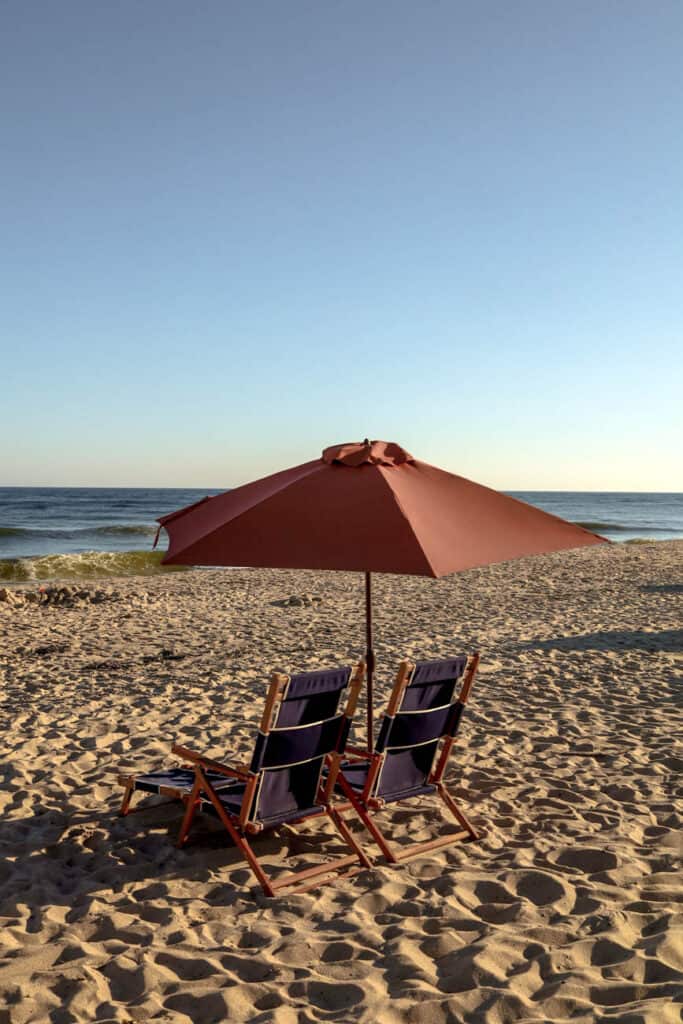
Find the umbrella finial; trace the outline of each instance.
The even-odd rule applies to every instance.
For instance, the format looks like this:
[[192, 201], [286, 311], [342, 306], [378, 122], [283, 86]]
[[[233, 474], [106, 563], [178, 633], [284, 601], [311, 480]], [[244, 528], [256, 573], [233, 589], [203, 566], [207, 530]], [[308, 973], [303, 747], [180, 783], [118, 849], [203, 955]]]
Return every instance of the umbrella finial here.
[[414, 458], [398, 445], [392, 442], [378, 441], [371, 441], [366, 438], [363, 443], [357, 442], [331, 446], [322, 452], [322, 460], [327, 463], [334, 463], [354, 467], [367, 464], [398, 467], [407, 462], [414, 462]]

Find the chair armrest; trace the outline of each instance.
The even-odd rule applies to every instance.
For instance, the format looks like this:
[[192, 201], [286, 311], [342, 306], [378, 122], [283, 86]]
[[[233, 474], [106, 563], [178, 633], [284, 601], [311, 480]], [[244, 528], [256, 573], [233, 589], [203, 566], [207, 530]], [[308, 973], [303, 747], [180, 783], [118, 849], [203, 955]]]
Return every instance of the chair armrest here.
[[184, 759], [201, 766], [229, 777], [234, 777], [242, 780], [246, 780], [251, 777], [251, 773], [248, 767], [244, 765], [226, 765], [220, 762], [191, 750], [181, 745], [174, 744], [171, 751]]

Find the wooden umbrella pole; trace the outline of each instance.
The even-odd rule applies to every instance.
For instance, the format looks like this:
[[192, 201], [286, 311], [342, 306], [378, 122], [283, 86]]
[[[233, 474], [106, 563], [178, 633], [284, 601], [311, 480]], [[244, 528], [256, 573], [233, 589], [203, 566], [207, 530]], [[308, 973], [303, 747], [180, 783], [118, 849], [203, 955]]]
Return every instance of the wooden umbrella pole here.
[[371, 572], [365, 572], [366, 620], [366, 652], [367, 674], [367, 742], [368, 754], [373, 753], [373, 689], [375, 658], [373, 647], [372, 628], [372, 593]]

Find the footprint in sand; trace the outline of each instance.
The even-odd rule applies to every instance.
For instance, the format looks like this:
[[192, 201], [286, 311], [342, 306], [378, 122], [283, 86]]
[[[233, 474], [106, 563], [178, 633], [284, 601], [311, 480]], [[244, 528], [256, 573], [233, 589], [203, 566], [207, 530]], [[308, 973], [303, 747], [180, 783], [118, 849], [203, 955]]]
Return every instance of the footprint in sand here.
[[561, 913], [567, 913], [574, 904], [576, 896], [574, 888], [563, 878], [536, 870], [511, 871], [506, 877], [506, 884], [514, 890], [517, 896], [529, 901], [539, 908], [549, 906]]
[[590, 875], [613, 869], [618, 866], [618, 860], [615, 854], [606, 850], [589, 847], [575, 847], [561, 852], [555, 859], [555, 863], [559, 866], [573, 868], [586, 875]]

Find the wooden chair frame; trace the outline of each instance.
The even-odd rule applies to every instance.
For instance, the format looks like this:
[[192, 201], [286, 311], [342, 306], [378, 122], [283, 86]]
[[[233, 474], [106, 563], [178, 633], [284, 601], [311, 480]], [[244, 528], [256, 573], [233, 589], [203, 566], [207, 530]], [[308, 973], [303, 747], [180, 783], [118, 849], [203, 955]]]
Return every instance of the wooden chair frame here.
[[[342, 805], [344, 810], [351, 807], [355, 810], [375, 842], [389, 863], [399, 863], [429, 851], [449, 846], [465, 839], [476, 840], [480, 835], [455, 802], [442, 781], [455, 740], [455, 736], [447, 736], [444, 740], [434, 768], [428, 778], [428, 783], [435, 786], [437, 795], [460, 827], [460, 831], [430, 840], [411, 844], [398, 852], [392, 848], [369, 812], [378, 812], [387, 806], [387, 802], [371, 795], [386, 758], [386, 751], [379, 753], [373, 751], [368, 758], [367, 750], [347, 746], [346, 761], [369, 763], [368, 773], [362, 793], [355, 791], [344, 776], [343, 769], [338, 773], [337, 784], [349, 802]], [[386, 714], [393, 716], [400, 710], [402, 699], [416, 666], [407, 659], [401, 662], [387, 708]], [[481, 657], [477, 651], [468, 661], [457, 702], [464, 707], [467, 703]]]
[[[131, 808], [131, 802], [136, 790], [136, 775], [125, 774], [117, 776], [117, 782], [124, 787], [123, 799], [119, 811], [119, 816], [123, 816], [143, 810], [148, 809], [147, 805]], [[162, 807], [180, 801], [184, 803], [188, 800], [189, 790], [171, 786], [159, 786], [154, 792], [150, 791], [140, 790], [144, 796], [156, 795], [166, 797], [167, 799], [154, 805], [155, 808]], [[174, 753], [181, 755], [185, 760], [189, 760], [189, 756], [193, 752], [180, 745], [174, 745], [172, 749]], [[243, 766], [243, 773], [239, 773], [236, 765], [228, 772], [222, 774], [229, 774], [236, 779], [242, 779], [243, 774], [248, 773], [248, 766]], [[194, 764], [184, 764], [180, 766], [194, 771]], [[214, 766], [221, 762], [212, 762], [212, 771]]]
[[[293, 824], [319, 817], [329, 818], [352, 854], [296, 872], [274, 880], [267, 875], [247, 837], [264, 831], [269, 827], [248, 817], [264, 771], [253, 772], [243, 765], [227, 765], [175, 744], [172, 751], [192, 763], [195, 771], [195, 781], [191, 793], [185, 797], [186, 807], [177, 842], [179, 848], [185, 844], [196, 813], [200, 808], [203, 799], [208, 798], [221, 822], [268, 897], [285, 888], [297, 893], [305, 892], [340, 877], [347, 877], [373, 865], [342, 818], [342, 808], [332, 806], [331, 799], [339, 773], [342, 756], [336, 753], [325, 757], [328, 773], [324, 784], [319, 780], [317, 799], [323, 810], [287, 822]], [[206, 776], [208, 770], [246, 782], [239, 814], [230, 813], [222, 803], [219, 794]], [[273, 727], [277, 706], [285, 694], [289, 676], [277, 673], [272, 676], [259, 731], [267, 735]], [[349, 686], [349, 694], [344, 714], [349, 721], [353, 718], [365, 672], [365, 662], [360, 662], [353, 672]]]
[[[286, 674], [272, 673], [259, 729], [266, 734], [273, 727], [277, 719], [278, 706], [285, 694], [290, 677]], [[246, 781], [250, 774], [250, 768], [248, 764], [231, 763], [229, 767], [224, 763], [202, 756], [202, 761], [207, 769], [238, 780]], [[156, 795], [166, 797], [165, 801], [155, 804], [155, 808], [179, 801], [186, 803], [193, 787], [158, 786], [154, 791], [140, 790], [144, 795]], [[125, 788], [118, 815], [123, 816], [145, 808], [131, 808], [132, 799], [136, 791], [136, 774], [119, 774], [116, 781]], [[174, 744], [171, 750], [186, 762], [179, 766], [194, 772], [197, 754], [190, 749], [180, 744]], [[362, 687], [363, 677], [358, 685]], [[348, 703], [346, 711], [348, 717]]]

